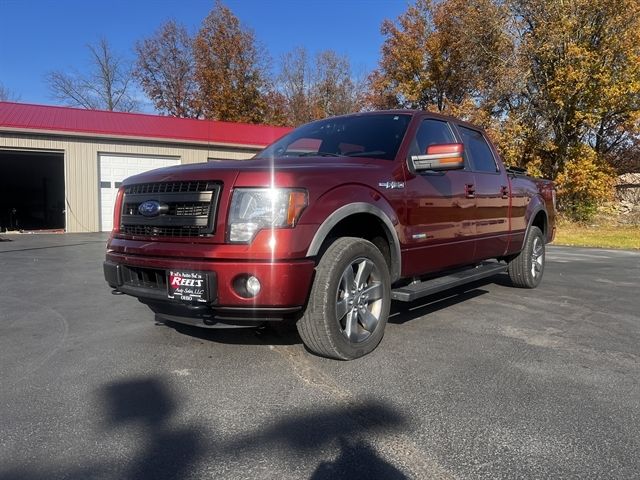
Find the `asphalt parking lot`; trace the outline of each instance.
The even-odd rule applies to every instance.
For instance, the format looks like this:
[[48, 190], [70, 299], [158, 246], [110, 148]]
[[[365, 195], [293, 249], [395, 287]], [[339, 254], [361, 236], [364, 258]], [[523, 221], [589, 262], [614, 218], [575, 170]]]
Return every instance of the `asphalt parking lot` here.
[[394, 309], [383, 342], [373, 354], [349, 363], [327, 360], [307, 353], [296, 333], [271, 329], [212, 331], [156, 324], [150, 311], [133, 298], [111, 295], [101, 271], [105, 235], [0, 235], [13, 241], [0, 242], [0, 479], [247, 478], [265, 479], [540, 478], [638, 478], [640, 463], [640, 252], [549, 247], [544, 281], [537, 290], [514, 290], [504, 276]]

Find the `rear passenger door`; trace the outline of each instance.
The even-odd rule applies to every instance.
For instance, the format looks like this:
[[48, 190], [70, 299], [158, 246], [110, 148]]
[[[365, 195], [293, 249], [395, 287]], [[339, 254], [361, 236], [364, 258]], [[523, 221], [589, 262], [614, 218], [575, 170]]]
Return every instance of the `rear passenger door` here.
[[476, 248], [476, 259], [481, 260], [504, 255], [508, 246], [510, 226], [509, 221], [509, 185], [506, 173], [497, 161], [496, 157], [483, 133], [465, 125], [456, 125], [462, 139], [466, 155], [474, 175], [474, 190], [477, 212], [476, 231], [477, 235]]
[[[475, 200], [468, 190], [474, 183], [474, 176], [469, 167], [463, 170], [411, 172], [409, 168], [406, 177], [406, 216], [405, 244], [408, 249], [403, 252], [403, 273], [408, 276], [413, 276], [466, 264], [472, 261], [474, 256], [475, 213]], [[429, 145], [458, 143], [451, 124], [445, 120], [426, 117], [421, 122], [410, 144], [408, 156], [425, 154]]]

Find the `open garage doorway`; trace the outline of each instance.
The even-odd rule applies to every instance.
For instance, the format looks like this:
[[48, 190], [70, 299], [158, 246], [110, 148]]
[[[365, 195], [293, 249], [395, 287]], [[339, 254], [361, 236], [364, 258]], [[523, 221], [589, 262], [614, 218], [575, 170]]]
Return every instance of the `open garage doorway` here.
[[64, 154], [60, 152], [40, 152], [30, 151], [0, 150], [0, 231], [17, 230], [49, 230], [65, 228], [65, 193], [64, 170]]

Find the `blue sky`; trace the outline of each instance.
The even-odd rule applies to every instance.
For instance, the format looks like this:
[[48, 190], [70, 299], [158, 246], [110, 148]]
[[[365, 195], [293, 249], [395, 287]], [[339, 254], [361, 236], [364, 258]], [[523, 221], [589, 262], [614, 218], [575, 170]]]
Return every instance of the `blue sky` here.
[[[136, 41], [149, 36], [165, 21], [172, 18], [186, 25], [194, 33], [215, 3], [210, 0], [0, 0], [0, 83], [18, 96], [20, 101], [31, 103], [54, 104], [44, 80], [46, 73], [52, 70], [76, 69], [82, 71], [88, 68], [88, 57], [86, 44], [94, 42], [102, 36], [108, 39], [115, 51], [125, 56], [133, 58], [133, 46]], [[325, 49], [332, 49], [350, 58], [356, 74], [363, 74], [376, 67], [383, 38], [380, 33], [381, 22], [386, 18], [395, 18], [405, 10], [410, 0], [224, 0], [225, 4], [240, 18], [244, 25], [254, 30], [258, 40], [263, 43], [275, 62], [284, 53], [296, 46], [304, 46], [312, 53]]]

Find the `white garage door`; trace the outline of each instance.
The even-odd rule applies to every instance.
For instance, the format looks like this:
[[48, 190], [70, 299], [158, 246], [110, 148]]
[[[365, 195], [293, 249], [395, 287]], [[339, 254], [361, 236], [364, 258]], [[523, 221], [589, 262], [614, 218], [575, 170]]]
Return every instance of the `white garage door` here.
[[104, 154], [99, 154], [100, 180], [100, 191], [101, 227], [101, 231], [110, 231], [112, 228], [113, 211], [116, 194], [118, 189], [125, 178], [153, 169], [181, 164], [180, 159], [176, 158], [166, 157], [128, 156]]

